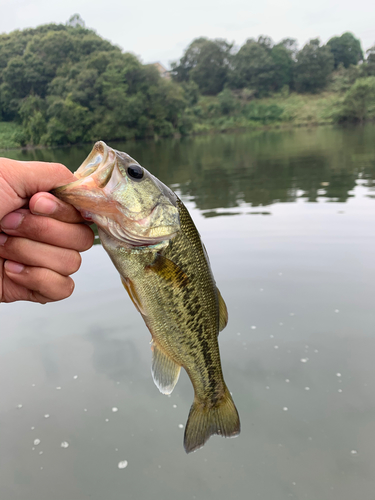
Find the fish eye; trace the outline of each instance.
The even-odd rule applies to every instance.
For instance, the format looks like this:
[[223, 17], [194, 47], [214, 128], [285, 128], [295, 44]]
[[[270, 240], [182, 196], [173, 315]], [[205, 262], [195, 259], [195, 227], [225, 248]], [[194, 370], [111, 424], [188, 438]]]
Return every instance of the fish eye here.
[[138, 165], [134, 164], [129, 166], [128, 165], [127, 172], [128, 176], [134, 180], [138, 181], [142, 179], [144, 175], [144, 171], [142, 167]]

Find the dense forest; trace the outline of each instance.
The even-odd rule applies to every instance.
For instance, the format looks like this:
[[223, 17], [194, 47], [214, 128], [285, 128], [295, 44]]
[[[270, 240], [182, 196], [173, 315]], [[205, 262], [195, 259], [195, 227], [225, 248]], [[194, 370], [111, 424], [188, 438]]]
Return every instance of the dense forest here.
[[250, 38], [240, 49], [222, 39], [197, 38], [189, 45], [180, 60], [172, 64], [172, 71], [163, 77], [155, 65], [143, 65], [133, 54], [125, 52], [86, 27], [79, 16], [75, 15], [64, 25], [52, 24], [0, 35], [0, 136], [3, 130], [12, 131], [10, 145], [60, 145], [91, 141], [181, 135], [209, 130], [293, 122], [296, 115], [296, 95], [302, 103], [304, 97], [325, 93], [324, 116], [328, 122], [360, 122], [375, 118], [375, 45], [364, 54], [359, 40], [351, 33], [333, 37], [323, 46], [318, 39], [311, 40], [299, 51], [294, 39], [286, 39], [276, 44], [268, 37]]

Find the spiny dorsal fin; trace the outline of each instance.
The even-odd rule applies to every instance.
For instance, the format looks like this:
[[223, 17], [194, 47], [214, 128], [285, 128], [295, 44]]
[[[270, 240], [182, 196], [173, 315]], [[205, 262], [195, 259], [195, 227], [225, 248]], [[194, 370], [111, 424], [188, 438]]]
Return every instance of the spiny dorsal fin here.
[[162, 255], [158, 254], [153, 264], [146, 267], [146, 269], [157, 274], [169, 282], [174, 286], [180, 288], [185, 287], [189, 280], [188, 276], [172, 261]]
[[152, 340], [152, 349], [153, 353], [152, 362], [152, 373], [153, 379], [160, 392], [167, 395], [171, 394], [178, 380], [181, 367], [178, 365], [158, 347], [156, 343]]
[[226, 305], [224, 301], [218, 288], [217, 289], [218, 298], [219, 306], [219, 332], [223, 330], [226, 326], [228, 322], [228, 313]]

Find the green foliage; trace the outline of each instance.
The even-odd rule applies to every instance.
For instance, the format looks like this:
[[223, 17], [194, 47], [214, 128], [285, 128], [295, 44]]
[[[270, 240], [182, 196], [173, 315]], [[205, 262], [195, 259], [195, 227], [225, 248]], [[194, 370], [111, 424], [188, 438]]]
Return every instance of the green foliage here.
[[180, 60], [179, 64], [176, 63], [172, 64], [172, 76], [178, 82], [186, 82], [192, 80], [197, 84], [201, 93], [205, 95], [215, 95], [221, 91], [227, 81], [230, 62], [232, 45], [221, 39], [212, 40], [202, 37], [193, 41], [189, 46]]
[[279, 106], [275, 104], [269, 104], [271, 105], [256, 103], [258, 102], [252, 102], [244, 107], [243, 112], [246, 117], [250, 120], [264, 123], [265, 124], [277, 121], [279, 121], [284, 111], [284, 109]]
[[315, 93], [321, 90], [326, 86], [329, 77], [332, 72], [334, 65], [334, 58], [329, 47], [327, 46], [320, 46], [320, 43], [319, 39], [314, 39], [304, 46], [302, 50], [297, 53], [297, 59], [295, 69], [295, 87], [298, 92], [306, 92]]
[[285, 85], [291, 86], [293, 81], [293, 68], [294, 64], [293, 55], [294, 40], [287, 39], [274, 46], [271, 39], [267, 37], [259, 37], [258, 41], [250, 39], [242, 46], [233, 59], [233, 70], [231, 76], [231, 85], [235, 88], [250, 88], [255, 90], [256, 94], [260, 96], [280, 89]]
[[122, 53], [120, 49], [84, 27], [84, 23], [78, 15], [73, 15], [66, 25], [50, 25], [0, 36], [0, 120], [18, 120], [22, 125], [22, 134], [18, 136], [21, 144], [38, 144], [59, 145], [101, 139], [108, 140], [185, 133], [189, 128], [189, 121], [182, 117], [187, 101], [185, 94], [190, 100], [194, 99], [194, 83], [185, 90], [176, 83], [162, 78], [154, 66], [145, 66], [132, 54]]
[[345, 95], [341, 106], [336, 116], [336, 121], [341, 122], [358, 122], [362, 123], [367, 118], [370, 113], [375, 117], [375, 77], [369, 77], [365, 78], [361, 78], [357, 80]]
[[234, 111], [238, 106], [238, 102], [231, 91], [227, 88], [217, 95], [221, 114], [226, 115], [227, 115]]
[[339, 37], [336, 36], [330, 39], [327, 43], [328, 47], [329, 46], [334, 57], [334, 64], [336, 69], [342, 63], [346, 69], [351, 65], [357, 65], [359, 61], [363, 60], [363, 53], [360, 41], [353, 36], [350, 32], [346, 32]]

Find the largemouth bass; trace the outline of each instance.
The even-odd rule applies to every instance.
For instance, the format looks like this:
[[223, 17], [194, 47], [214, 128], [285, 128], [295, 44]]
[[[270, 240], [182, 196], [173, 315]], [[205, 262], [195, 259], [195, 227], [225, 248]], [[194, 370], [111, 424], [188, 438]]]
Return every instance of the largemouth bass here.
[[152, 336], [152, 373], [155, 384], [163, 394], [171, 394], [178, 380], [181, 367], [185, 369], [193, 385], [195, 394], [185, 430], [184, 446], [187, 453], [194, 451], [204, 445], [211, 435], [218, 434], [226, 437], [237, 436], [240, 431], [239, 416], [222, 374], [217, 334], [227, 325], [227, 309], [214, 280], [206, 251], [199, 234], [186, 208], [177, 195], [128, 155], [110, 148], [103, 142], [97, 142], [88, 157], [75, 174], [77, 181], [54, 190], [53, 194], [76, 207], [85, 219], [97, 223], [101, 242], [119, 273], [123, 284], [135, 306], [142, 316]]

